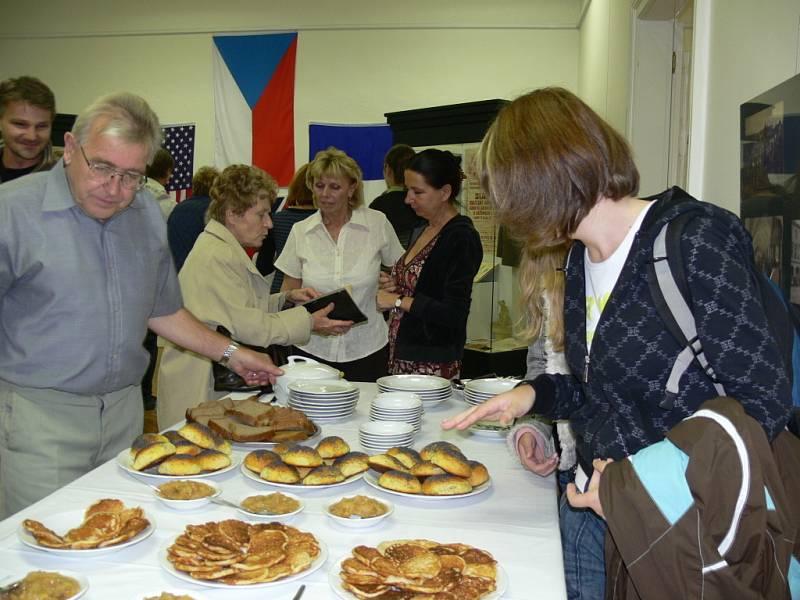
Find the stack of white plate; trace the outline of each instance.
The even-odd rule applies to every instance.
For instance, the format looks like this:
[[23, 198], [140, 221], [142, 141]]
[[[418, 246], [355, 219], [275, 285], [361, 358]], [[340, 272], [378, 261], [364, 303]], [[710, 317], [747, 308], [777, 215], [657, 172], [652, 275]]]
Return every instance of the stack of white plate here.
[[450, 381], [441, 377], [430, 375], [401, 374], [382, 377], [376, 381], [380, 392], [410, 392], [418, 395], [426, 408], [438, 404], [451, 397], [452, 389]]
[[289, 395], [288, 406], [303, 412], [311, 419], [318, 422], [336, 421], [347, 417], [355, 411], [359, 395], [359, 387], [341, 378], [340, 380], [327, 380], [295, 381], [288, 384]]
[[359, 438], [362, 448], [368, 451], [373, 451], [377, 453], [384, 453], [389, 449], [396, 446], [410, 447], [413, 443], [414, 439], [414, 428], [411, 424], [394, 421], [379, 421], [369, 421], [362, 424], [359, 429]]
[[379, 394], [373, 399], [370, 410], [370, 421], [397, 421], [413, 425], [415, 433], [419, 432], [421, 428], [423, 409], [422, 401], [418, 394], [406, 392], [385, 392]]
[[512, 389], [519, 383], [519, 380], [506, 378], [486, 378], [484, 379], [474, 379], [467, 382], [464, 388], [464, 398], [466, 402], [472, 405], [479, 405], [494, 396]]

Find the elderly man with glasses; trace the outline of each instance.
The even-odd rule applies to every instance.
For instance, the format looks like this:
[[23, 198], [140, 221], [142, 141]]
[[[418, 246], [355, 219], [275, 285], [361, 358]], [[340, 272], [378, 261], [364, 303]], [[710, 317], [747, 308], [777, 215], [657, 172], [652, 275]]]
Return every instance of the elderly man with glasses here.
[[131, 444], [144, 425], [139, 384], [149, 359], [141, 344], [148, 326], [156, 333], [188, 349], [227, 365], [251, 383], [265, 384], [281, 373], [266, 356], [236, 346], [195, 319], [183, 306], [160, 209], [142, 189], [146, 181], [145, 169], [159, 145], [161, 133], [157, 117], [142, 98], [126, 93], [102, 97], [78, 117], [72, 132], [65, 135], [64, 157], [51, 171], [16, 180], [0, 187], [0, 518], [14, 513], [111, 458]]

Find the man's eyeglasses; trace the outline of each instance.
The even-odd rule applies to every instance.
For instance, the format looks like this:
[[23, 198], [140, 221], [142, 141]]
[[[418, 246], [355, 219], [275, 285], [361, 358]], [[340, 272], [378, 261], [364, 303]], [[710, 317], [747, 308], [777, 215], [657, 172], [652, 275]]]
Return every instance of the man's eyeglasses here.
[[123, 171], [115, 168], [105, 163], [89, 160], [81, 144], [79, 144], [80, 151], [88, 167], [94, 178], [105, 183], [109, 183], [115, 175], [119, 177], [120, 185], [126, 189], [134, 191], [141, 189], [145, 184], [147, 180], [146, 176], [140, 173], [133, 171]]

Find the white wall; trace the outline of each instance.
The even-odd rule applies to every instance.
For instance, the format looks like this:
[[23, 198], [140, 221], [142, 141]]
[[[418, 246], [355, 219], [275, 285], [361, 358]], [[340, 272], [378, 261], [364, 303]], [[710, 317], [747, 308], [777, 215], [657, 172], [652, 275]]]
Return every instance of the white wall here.
[[381, 4], [378, 12], [374, 3], [358, 0], [336, 3], [337, 13], [331, 15], [328, 1], [310, 0], [292, 2], [237, 0], [223, 4], [209, 0], [171, 0], [149, 8], [145, 2], [110, 8], [108, 3], [92, 0], [72, 4], [46, 0], [36, 3], [13, 3], [0, 22], [0, 79], [21, 74], [37, 75], [55, 90], [59, 112], [78, 112], [100, 94], [124, 89], [140, 93], [150, 101], [164, 123], [197, 122], [195, 166], [209, 163], [213, 160], [212, 35], [217, 32], [299, 30], [295, 106], [296, 164], [308, 159], [308, 122], [368, 123], [385, 122], [384, 112], [495, 98], [510, 98], [541, 85], [561, 85], [577, 91], [578, 47], [577, 17], [580, 0], [516, 0], [491, 5], [473, 0], [428, 3], [421, 0]]
[[580, 48], [578, 74], [578, 92], [581, 98], [612, 125], [623, 135], [627, 135], [630, 98], [631, 44], [632, 28], [631, 0], [592, 0], [585, 13], [579, 29], [580, 39]]
[[708, 68], [706, 117], [704, 125], [704, 143], [700, 149], [693, 144], [692, 152], [702, 152], [702, 198], [738, 213], [740, 200], [739, 179], [739, 108], [741, 104], [800, 72], [800, 2], [796, 0], [769, 0], [761, 3], [748, 0], [702, 0], [698, 6], [704, 2], [710, 2], [710, 31], [708, 43]]

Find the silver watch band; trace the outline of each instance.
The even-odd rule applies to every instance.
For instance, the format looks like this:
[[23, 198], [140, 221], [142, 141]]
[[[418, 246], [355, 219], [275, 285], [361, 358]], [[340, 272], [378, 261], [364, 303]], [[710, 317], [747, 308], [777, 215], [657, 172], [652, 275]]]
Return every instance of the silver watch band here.
[[227, 346], [218, 362], [220, 364], [226, 367], [232, 355], [239, 347], [232, 343]]

